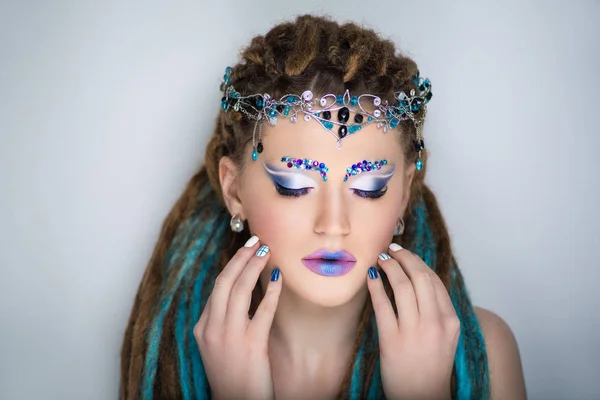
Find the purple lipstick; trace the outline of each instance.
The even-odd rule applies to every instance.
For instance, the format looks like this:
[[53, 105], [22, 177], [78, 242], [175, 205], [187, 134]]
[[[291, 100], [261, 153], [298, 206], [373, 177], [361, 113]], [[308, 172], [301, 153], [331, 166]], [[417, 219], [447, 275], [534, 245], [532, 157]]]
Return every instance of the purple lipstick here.
[[356, 265], [356, 259], [352, 254], [344, 250], [341, 250], [332, 252], [322, 249], [302, 258], [302, 262], [308, 269], [317, 274], [324, 276], [342, 276], [349, 272]]

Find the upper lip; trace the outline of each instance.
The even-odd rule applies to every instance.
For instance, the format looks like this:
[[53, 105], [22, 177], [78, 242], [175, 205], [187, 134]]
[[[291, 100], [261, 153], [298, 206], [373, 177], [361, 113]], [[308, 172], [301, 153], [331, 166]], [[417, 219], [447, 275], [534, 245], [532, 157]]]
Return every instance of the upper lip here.
[[337, 261], [349, 261], [356, 262], [356, 258], [352, 254], [345, 250], [339, 250], [331, 251], [324, 249], [320, 249], [304, 257], [303, 259], [319, 259]]

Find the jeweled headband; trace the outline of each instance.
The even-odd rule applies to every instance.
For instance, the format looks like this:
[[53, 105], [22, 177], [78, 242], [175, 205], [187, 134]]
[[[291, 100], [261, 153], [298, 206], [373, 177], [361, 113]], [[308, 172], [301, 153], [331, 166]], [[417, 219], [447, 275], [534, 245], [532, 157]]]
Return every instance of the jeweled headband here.
[[[395, 104], [390, 104], [373, 94], [363, 94], [351, 97], [349, 90], [342, 94], [327, 94], [319, 98], [315, 98], [312, 91], [307, 90], [300, 94], [287, 94], [278, 99], [273, 98], [267, 93], [242, 96], [230, 83], [232, 68], [227, 66], [221, 87], [224, 95], [221, 101], [221, 107], [225, 112], [232, 111], [239, 112], [256, 121], [252, 141], [253, 149], [251, 158], [255, 161], [263, 150], [261, 131], [261, 123], [264, 119], [272, 126], [276, 125], [278, 117], [288, 117], [294, 124], [300, 116], [306, 121], [316, 120], [324, 128], [337, 138], [337, 148], [341, 149], [342, 141], [368, 125], [374, 124], [385, 132], [398, 126], [401, 121], [412, 120], [416, 128], [416, 136], [413, 142], [418, 155], [416, 169], [420, 171], [424, 165], [421, 156], [424, 146], [422, 127], [426, 115], [427, 105], [432, 96], [430, 81], [417, 75], [412, 79], [419, 90], [412, 89], [408, 95], [402, 91], [394, 92]], [[355, 113], [353, 121], [349, 121], [351, 112]], [[258, 129], [258, 142], [256, 137]]]

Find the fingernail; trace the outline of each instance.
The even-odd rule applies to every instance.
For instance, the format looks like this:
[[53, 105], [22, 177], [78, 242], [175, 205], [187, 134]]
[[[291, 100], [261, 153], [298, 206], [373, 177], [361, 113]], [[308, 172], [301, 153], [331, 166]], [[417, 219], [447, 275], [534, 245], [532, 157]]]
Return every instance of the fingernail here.
[[387, 253], [380, 253], [379, 255], [379, 259], [381, 259], [383, 261], [387, 260], [391, 258]]
[[395, 243], [391, 243], [389, 246], [389, 249], [393, 251], [398, 251], [404, 249], [399, 244]]
[[258, 242], [259, 238], [255, 235], [254, 235], [245, 243], [244, 247], [251, 247], [255, 245]]
[[274, 268], [272, 272], [270, 280], [273, 281], [277, 281], [279, 279], [280, 273], [280, 272], [279, 268]]
[[370, 279], [375, 279], [379, 276], [378, 275], [377, 271], [375, 267], [369, 267], [368, 271], [368, 275]]
[[269, 247], [266, 245], [262, 245], [257, 251], [255, 255], [259, 257], [263, 257], [264, 256], [269, 252]]

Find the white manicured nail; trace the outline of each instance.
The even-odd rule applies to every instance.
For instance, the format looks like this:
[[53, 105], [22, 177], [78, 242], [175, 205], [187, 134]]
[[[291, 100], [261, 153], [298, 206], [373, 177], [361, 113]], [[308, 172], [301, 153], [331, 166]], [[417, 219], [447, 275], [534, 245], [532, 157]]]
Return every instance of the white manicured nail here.
[[389, 249], [393, 251], [398, 251], [403, 249], [399, 244], [395, 243], [391, 243], [389, 246]]
[[254, 235], [245, 243], [244, 247], [251, 247], [255, 245], [258, 242], [259, 238], [255, 235]]

